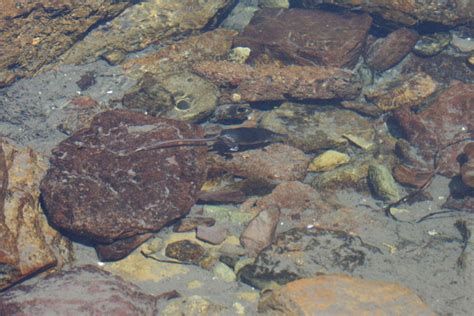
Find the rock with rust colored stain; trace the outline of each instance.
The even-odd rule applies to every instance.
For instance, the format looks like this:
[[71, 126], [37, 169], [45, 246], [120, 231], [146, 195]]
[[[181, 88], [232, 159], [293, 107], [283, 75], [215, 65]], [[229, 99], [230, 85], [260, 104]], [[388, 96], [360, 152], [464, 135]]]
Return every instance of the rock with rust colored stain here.
[[269, 101], [285, 100], [289, 98], [302, 100], [307, 99], [355, 99], [360, 93], [362, 86], [359, 76], [350, 70], [332, 67], [308, 66], [292, 66], [276, 67], [272, 65], [264, 65], [253, 67], [246, 64], [241, 64], [224, 61], [206, 61], [197, 63], [193, 66], [193, 70], [198, 74], [208, 79], [222, 89], [221, 103], [229, 103], [238, 96], [239, 100], [246, 102]]
[[438, 89], [438, 83], [433, 80], [430, 76], [424, 73], [417, 73], [397, 78], [396, 80], [380, 83], [370, 87], [365, 90], [364, 95], [367, 100], [371, 101], [382, 111], [388, 111], [400, 108], [405, 108], [412, 109], [416, 108], [429, 97]]
[[351, 314], [358, 315], [436, 315], [421, 299], [415, 292], [397, 283], [363, 279], [344, 275], [325, 275], [293, 281], [274, 291], [266, 293], [260, 300], [258, 308], [260, 312], [266, 312], [273, 315], [347, 315]]
[[373, 69], [382, 72], [396, 65], [410, 52], [416, 43], [419, 37], [417, 33], [405, 28], [401, 28], [391, 33], [385, 38], [378, 39], [369, 47], [366, 58], [367, 64]]
[[[57, 146], [50, 161], [51, 166], [41, 184], [41, 190], [49, 221], [69, 234], [85, 238], [97, 244], [108, 244], [158, 230], [168, 223], [186, 214], [197, 198], [197, 194], [206, 177], [206, 146], [180, 146], [134, 152], [137, 149], [160, 141], [179, 138], [199, 138], [204, 136], [202, 129], [190, 123], [152, 117], [132, 112], [118, 110], [101, 113], [94, 118], [90, 128], [80, 130]], [[130, 250], [138, 245], [133, 243], [126, 248]]]
[[250, 23], [239, 36], [234, 39], [234, 46], [249, 47], [251, 51], [251, 59], [258, 58], [261, 54], [266, 54], [287, 64], [312, 65], [343, 67], [351, 67], [357, 63], [361, 50], [364, 46], [366, 36], [373, 20], [366, 14], [361, 15], [351, 14], [341, 15], [324, 11], [295, 9], [284, 10], [280, 9], [264, 9], [256, 13]]
[[5, 315], [154, 315], [158, 312], [156, 304], [159, 297], [146, 294], [136, 286], [125, 281], [121, 278], [91, 265], [86, 265], [67, 271], [63, 271], [49, 276], [35, 284], [26, 286], [22, 285], [11, 289], [3, 293], [0, 302], [0, 314]]
[[437, 99], [426, 107], [419, 113], [416, 114], [405, 109], [395, 111], [393, 117], [399, 125], [406, 136], [407, 139], [416, 150], [421, 157], [428, 165], [432, 164], [438, 151], [440, 151], [437, 161], [440, 173], [446, 176], [453, 176], [459, 173], [459, 164], [456, 159], [462, 152], [465, 143], [459, 143], [460, 140], [467, 139], [474, 137], [474, 84], [466, 84], [459, 82], [455, 82], [439, 95]]
[[47, 169], [47, 164], [45, 160], [31, 149], [12, 145], [4, 139], [0, 139], [0, 195], [0, 290], [4, 289], [23, 279], [45, 270], [59, 268], [72, 260], [72, 250], [70, 242], [55, 230], [50, 227], [39, 204], [39, 184]]
[[97, 23], [114, 17], [124, 10], [130, 3], [126, 1], [94, 0], [79, 1], [75, 0], [55, 1], [50, 0], [32, 1], [21, 1], [5, 0], [1, 2], [0, 19], [0, 32], [2, 40], [0, 59], [0, 87], [10, 84], [18, 77], [31, 76], [68, 49]]

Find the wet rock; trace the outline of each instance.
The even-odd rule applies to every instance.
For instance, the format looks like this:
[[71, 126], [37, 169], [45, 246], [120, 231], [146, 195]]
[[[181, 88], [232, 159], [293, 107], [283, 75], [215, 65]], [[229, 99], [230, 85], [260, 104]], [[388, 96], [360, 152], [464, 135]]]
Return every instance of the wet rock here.
[[170, 110], [175, 106], [175, 101], [173, 95], [161, 85], [157, 78], [150, 73], [146, 73], [137, 83], [134, 87], [133, 87], [123, 96], [122, 103], [125, 108], [142, 112], [154, 116], [160, 116]]
[[93, 27], [96, 23], [113, 18], [130, 5], [129, 2], [104, 0], [98, 1], [64, 1], [60, 2], [50, 1], [22, 2], [7, 0], [2, 2], [2, 9], [0, 15], [0, 23], [1, 37], [6, 40], [2, 42], [2, 53], [0, 57], [0, 87], [10, 84], [17, 78], [35, 75], [42, 67], [55, 59], [73, 45], [76, 41]]
[[348, 163], [350, 161], [350, 157], [347, 154], [332, 150], [328, 150], [314, 158], [308, 167], [308, 171], [315, 172], [321, 172], [331, 170], [336, 168], [341, 165]]
[[178, 223], [173, 229], [174, 232], [184, 232], [193, 231], [199, 226], [207, 226], [209, 227], [214, 225], [216, 221], [212, 218], [208, 217], [186, 217], [182, 219], [178, 222]]
[[464, 147], [463, 152], [466, 156], [468, 160], [468, 161], [463, 164], [461, 168], [461, 176], [463, 183], [472, 188], [474, 188], [474, 143], [469, 143]]
[[192, 295], [194, 296], [180, 298], [180, 299], [173, 300], [168, 304], [164, 308], [160, 313], [161, 315], [165, 316], [184, 315], [182, 314], [195, 315], [216, 315], [231, 314], [231, 311], [226, 311], [225, 307], [211, 302], [197, 295]]
[[433, 171], [429, 169], [422, 168], [409, 166], [402, 164], [397, 164], [393, 170], [393, 176], [396, 181], [404, 185], [411, 186], [417, 188], [421, 188], [426, 185], [433, 175]]
[[405, 28], [401, 28], [391, 33], [385, 38], [378, 39], [369, 47], [366, 58], [367, 64], [374, 70], [382, 72], [396, 65], [411, 51], [418, 39], [418, 34], [415, 32]]
[[342, 67], [352, 67], [357, 63], [359, 56], [364, 45], [366, 36], [373, 20], [367, 15], [340, 15], [328, 12], [315, 10], [287, 9], [270, 9], [266, 8], [259, 11], [255, 14], [250, 23], [239, 36], [234, 39], [234, 46], [250, 47], [251, 51], [250, 58], [255, 60], [265, 54], [286, 64], [311, 65]]
[[368, 169], [368, 179], [374, 192], [378, 197], [390, 202], [397, 202], [400, 198], [400, 194], [397, 186], [390, 171], [386, 166], [382, 165], [370, 165]]
[[114, 242], [110, 244], [96, 244], [95, 247], [97, 255], [100, 261], [104, 262], [107, 261], [114, 261], [119, 260], [124, 258], [131, 252], [135, 249], [153, 236], [153, 234], [149, 233], [139, 235], [121, 239]]
[[359, 95], [361, 88], [361, 83], [356, 73], [339, 68], [311, 66], [292, 66], [276, 67], [272, 65], [265, 65], [254, 67], [244, 64], [240, 64], [223, 61], [215, 62], [210, 61], [197, 63], [193, 66], [193, 70], [198, 74], [206, 78], [224, 90], [220, 103], [227, 103], [232, 102], [232, 96], [238, 95], [240, 100], [247, 102], [286, 100], [288, 98], [301, 99], [352, 99]]
[[[254, 264], [244, 266], [238, 273], [240, 280], [260, 289], [270, 286], [272, 282], [282, 285], [295, 280], [306, 277], [311, 277], [318, 273], [353, 273], [357, 274], [359, 269], [363, 268], [372, 257], [380, 252], [377, 248], [364, 243], [360, 238], [352, 236], [344, 232], [328, 230], [318, 228], [304, 229], [295, 228], [283, 233], [279, 234], [271, 246], [260, 252]], [[314, 253], [319, 254], [314, 257]]]
[[181, 146], [154, 150], [146, 150], [133, 153], [136, 149], [154, 142], [182, 137], [188, 138], [203, 137], [203, 131], [196, 126], [188, 123], [151, 117], [136, 113], [118, 110], [101, 113], [96, 116], [89, 129], [82, 129], [64, 141], [56, 148], [50, 161], [51, 166], [41, 184], [41, 191], [49, 220], [56, 226], [73, 235], [88, 239], [95, 243], [107, 244], [123, 239], [158, 230], [169, 222], [186, 214], [195, 202], [199, 189], [206, 177], [206, 148]]
[[374, 14], [381, 15], [384, 19], [395, 22], [408, 25], [414, 25], [421, 22], [433, 22], [448, 25], [454, 25], [466, 23], [474, 18], [474, 3], [469, 0], [455, 0], [454, 2], [438, 1], [433, 2], [407, 1], [370, 0], [362, 2], [358, 0], [302, 0], [303, 7], [311, 8], [316, 7], [322, 3], [327, 3], [344, 7], [357, 9]]
[[272, 130], [278, 133], [287, 134], [289, 139], [289, 144], [306, 152], [313, 152], [325, 149], [340, 149], [348, 145], [348, 140], [343, 137], [344, 134], [349, 133], [363, 138], [370, 142], [373, 141], [374, 134], [371, 121], [349, 110], [343, 110], [333, 107], [324, 105], [324, 106], [305, 105], [286, 102], [279, 107], [262, 115], [259, 126]]
[[430, 57], [434, 56], [438, 54], [442, 51], [450, 44], [452, 37], [451, 33], [437, 33], [430, 35], [425, 35], [421, 37], [413, 48], [413, 52], [418, 55], [424, 57]]
[[412, 109], [417, 107], [435, 92], [439, 85], [428, 75], [424, 73], [418, 73], [407, 76], [403, 76], [395, 80], [387, 81], [389, 82], [383, 81], [373, 86], [366, 89], [364, 93], [366, 99], [374, 103], [381, 111], [388, 111], [400, 108], [408, 108]]
[[261, 211], [248, 225], [242, 233], [240, 237], [241, 243], [246, 250], [249, 256], [253, 257], [257, 256], [260, 251], [271, 244], [279, 221], [280, 211], [278, 208], [269, 208]]
[[132, 58], [124, 62], [121, 66], [128, 75], [136, 78], [140, 78], [146, 73], [150, 73], [155, 76], [164, 76], [188, 70], [193, 63], [205, 60], [212, 60], [215, 58], [223, 58], [228, 54], [231, 47], [233, 38], [238, 32], [227, 29], [220, 28], [200, 34], [186, 37], [182, 40], [165, 47], [156, 52], [149, 53], [141, 57]]
[[453, 35], [452, 39], [451, 44], [454, 47], [459, 51], [463, 53], [469, 53], [474, 52], [474, 41], [473, 39], [469, 37], [467, 38], [463, 38], [456, 35]]
[[291, 210], [295, 213], [300, 213], [306, 209], [310, 209], [322, 211], [328, 211], [328, 205], [324, 205], [317, 191], [310, 186], [297, 181], [290, 181], [288, 182], [284, 182], [280, 184], [273, 190], [271, 194], [263, 197], [253, 204], [263, 210], [264, 209], [274, 207], [284, 210], [286, 209]]
[[236, 275], [232, 269], [224, 263], [218, 262], [214, 267], [212, 271], [215, 276], [220, 279], [226, 282], [235, 282], [236, 280]]
[[198, 226], [196, 230], [196, 237], [201, 240], [216, 245], [220, 244], [224, 241], [227, 236], [228, 231], [226, 227], [220, 226], [210, 226], [212, 227], [204, 226]]
[[39, 184], [47, 169], [47, 163], [43, 158], [31, 149], [12, 145], [5, 139], [0, 138], [0, 177], [2, 185], [0, 187], [0, 265], [1, 269], [0, 290], [7, 288], [25, 278], [30, 277], [37, 273], [50, 269], [58, 269], [72, 261], [72, 250], [70, 242], [49, 225], [38, 202], [39, 196]]
[[225, 124], [230, 123], [242, 122], [248, 119], [252, 112], [249, 104], [240, 104], [233, 103], [227, 104], [219, 105], [214, 112], [211, 118], [211, 121]]
[[49, 276], [33, 285], [19, 286], [2, 293], [0, 301], [0, 313], [7, 315], [17, 314], [28, 315], [58, 315], [75, 314], [102, 315], [106, 314], [137, 315], [153, 315], [157, 313], [157, 297], [143, 293], [139, 288], [110, 273], [90, 265], [79, 267], [67, 271], [62, 271]]
[[260, 0], [259, 3], [260, 6], [268, 8], [289, 8], [290, 5], [289, 0]]
[[233, 224], [242, 225], [246, 224], [256, 216], [256, 212], [250, 212], [240, 211], [236, 206], [230, 205], [205, 205], [203, 208], [203, 213], [204, 215], [212, 217], [216, 219], [217, 223], [224, 224], [232, 223]]
[[217, 104], [219, 92], [215, 86], [198, 76], [191, 73], [182, 72], [159, 78], [147, 73], [143, 77], [131, 91], [124, 95], [122, 102], [125, 107], [143, 112], [151, 115], [183, 120], [189, 120], [194, 121], [202, 119], [209, 115], [213, 112]]
[[190, 263], [198, 265], [203, 259], [206, 254], [206, 249], [196, 243], [189, 240], [181, 240], [179, 241], [173, 242], [167, 245], [165, 252], [166, 256], [186, 263]]
[[352, 110], [360, 114], [365, 115], [376, 118], [383, 114], [383, 111], [381, 110], [377, 107], [372, 104], [367, 103], [363, 102], [351, 101], [345, 101], [341, 102], [341, 108]]
[[474, 83], [474, 72], [466, 61], [465, 56], [454, 56], [443, 52], [430, 58], [424, 58], [414, 55], [410, 55], [400, 64], [401, 72], [405, 74], [409, 74], [415, 72], [423, 72], [431, 76], [435, 81], [449, 85], [454, 80], [458, 80], [467, 83]]
[[272, 144], [260, 149], [256, 149], [233, 153], [231, 155], [231, 159], [225, 159], [221, 156], [213, 155], [212, 168], [221, 168], [234, 175], [246, 178], [261, 178], [284, 181], [301, 180], [305, 177], [309, 160], [301, 150], [282, 144]]
[[448, 176], [453, 176], [459, 172], [459, 165], [455, 158], [462, 152], [464, 144], [456, 144], [457, 141], [474, 137], [474, 85], [454, 82], [450, 87], [440, 94], [436, 100], [417, 114], [412, 113], [407, 110], [399, 110], [394, 113], [393, 117], [405, 134], [407, 139], [416, 149], [422, 160], [426, 161], [428, 164], [432, 164], [435, 157], [440, 150], [437, 162], [439, 173]]
[[209, 23], [222, 10], [226, 9], [232, 2], [228, 0], [220, 0], [209, 2], [196, 2], [192, 0], [175, 2], [149, 1], [139, 3], [130, 7], [114, 20], [95, 29], [61, 57], [61, 63], [75, 64], [93, 61], [100, 56], [110, 56], [110, 54], [124, 54], [144, 49], [150, 45], [161, 42], [168, 38], [200, 30]]
[[299, 315], [324, 314], [328, 315], [343, 314], [354, 314], [358, 315], [367, 314], [406, 315], [410, 314], [423, 315], [436, 315], [432, 310], [425, 304], [415, 292], [397, 283], [369, 280], [343, 275], [329, 275], [303, 279], [288, 283], [281, 288], [270, 292], [260, 299], [258, 311], [274, 315]]
[[96, 75], [92, 72], [89, 72], [85, 74], [81, 76], [81, 77], [76, 83], [81, 90], [82, 91], [86, 90], [92, 86], [96, 83], [95, 76]]

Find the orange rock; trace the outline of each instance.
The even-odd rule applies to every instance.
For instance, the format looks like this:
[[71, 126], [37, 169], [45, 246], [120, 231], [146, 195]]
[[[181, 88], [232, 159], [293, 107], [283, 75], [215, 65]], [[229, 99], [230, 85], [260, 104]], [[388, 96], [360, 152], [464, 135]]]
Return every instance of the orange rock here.
[[2, 276], [0, 280], [0, 290], [6, 288], [27, 277], [55, 266], [59, 268], [72, 259], [72, 252], [70, 242], [49, 226], [39, 204], [39, 183], [45, 172], [47, 166], [46, 162], [31, 149], [17, 147], [10, 144], [3, 139], [0, 139], [0, 180], [3, 184], [0, 188], [0, 264], [2, 268]]
[[427, 305], [411, 290], [398, 284], [389, 282], [368, 280], [342, 275], [327, 275], [293, 281], [261, 298], [259, 305], [259, 311], [274, 315], [435, 315]]

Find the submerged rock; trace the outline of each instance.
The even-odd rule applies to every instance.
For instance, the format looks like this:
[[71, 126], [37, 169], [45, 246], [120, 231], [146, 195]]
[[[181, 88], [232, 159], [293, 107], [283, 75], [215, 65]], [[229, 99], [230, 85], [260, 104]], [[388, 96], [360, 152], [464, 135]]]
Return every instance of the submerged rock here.
[[[30, 277], [37, 273], [50, 269], [58, 269], [72, 260], [72, 252], [71, 243], [58, 232], [50, 227], [38, 202], [40, 193], [39, 188], [40, 181], [47, 169], [47, 163], [43, 158], [31, 149], [12, 145], [4, 139], [0, 139], [0, 195], [0, 290], [7, 288], [25, 278]], [[0, 307], [0, 315], [3, 313]]]
[[154, 315], [158, 312], [157, 305], [158, 297], [146, 294], [133, 284], [126, 282], [121, 278], [91, 265], [87, 265], [51, 275], [33, 285], [15, 287], [5, 292], [0, 295], [0, 314], [5, 315], [69, 315]]
[[255, 60], [263, 54], [269, 55], [273, 58], [288, 64], [329, 66], [340, 67], [353, 67], [357, 62], [361, 51], [365, 43], [365, 39], [372, 22], [371, 16], [365, 15], [349, 14], [341, 15], [329, 12], [314, 10], [291, 9], [287, 10], [277, 9], [263, 9], [256, 13], [250, 23], [239, 36], [234, 39], [234, 46], [250, 47], [251, 51], [250, 58]]
[[405, 109], [394, 112], [393, 117], [398, 124], [408, 140], [416, 149], [418, 154], [429, 164], [433, 164], [436, 155], [440, 155], [437, 157], [438, 173], [448, 176], [452, 176], [459, 173], [459, 164], [456, 159], [462, 152], [464, 144], [458, 142], [463, 139], [468, 139], [474, 137], [474, 84], [466, 84], [459, 82], [454, 82], [451, 86], [441, 93], [436, 100], [426, 107], [420, 112], [416, 114]]
[[456, 25], [465, 23], [471, 21], [474, 17], [474, 4], [471, 0], [435, 1], [418, 1], [412, 0], [398, 1], [376, 0], [368, 0], [364, 1], [356, 0], [303, 0], [302, 2], [304, 7], [312, 8], [324, 3], [360, 10], [382, 16], [384, 19], [395, 22], [407, 25], [413, 25], [423, 22], [433, 22], [448, 25]]
[[24, 1], [20, 2], [11, 0], [1, 1], [2, 9], [0, 13], [0, 32], [2, 40], [2, 52], [0, 56], [0, 87], [10, 84], [17, 78], [34, 75], [44, 66], [54, 60], [69, 48], [95, 25], [99, 22], [113, 18], [131, 4], [127, 1], [97, 0], [75, 1], [71, 0], [65, 1], [52, 1], [48, 0], [34, 1]]
[[382, 72], [396, 65], [411, 51], [418, 39], [418, 34], [415, 32], [405, 28], [401, 28], [391, 33], [385, 38], [378, 39], [369, 47], [366, 58], [367, 64], [374, 70]]
[[362, 88], [362, 84], [357, 74], [348, 70], [332, 67], [306, 66], [291, 66], [277, 67], [269, 65], [264, 65], [255, 67], [245, 64], [241, 64], [224, 61], [209, 61], [197, 63], [193, 66], [193, 70], [198, 74], [208, 79], [224, 90], [221, 99], [221, 103], [227, 103], [238, 97], [241, 101], [248, 102], [284, 100], [291, 98], [302, 100], [307, 99], [352, 99], [358, 96]]
[[369, 119], [365, 118], [350, 110], [346, 110], [324, 105], [317, 105], [301, 104], [286, 102], [279, 107], [263, 114], [259, 124], [260, 126], [274, 131], [278, 133], [287, 134], [290, 144], [306, 152], [312, 152], [324, 149], [331, 149], [340, 148], [348, 145], [348, 140], [342, 136], [348, 134], [361, 137], [365, 139], [369, 142], [373, 141], [374, 133], [372, 125]]
[[[48, 218], [54, 225], [73, 235], [88, 239], [94, 243], [107, 244], [158, 230], [171, 221], [186, 214], [197, 198], [197, 194], [206, 177], [206, 156], [207, 148], [203, 146], [178, 146], [152, 150], [135, 151], [154, 142], [167, 139], [186, 138], [198, 138], [203, 136], [202, 129], [192, 124], [172, 120], [156, 118], [137, 113], [117, 110], [101, 113], [94, 118], [90, 128], [81, 130], [64, 141], [54, 150], [50, 169], [41, 184], [41, 191]], [[130, 250], [138, 245], [134, 243], [126, 247]]]
[[372, 188], [377, 197], [381, 198], [390, 202], [397, 202], [400, 198], [400, 194], [397, 186], [389, 169], [383, 165], [370, 165], [368, 169], [368, 178]]
[[153, 44], [158, 43], [167, 38], [199, 30], [207, 25], [220, 11], [225, 9], [232, 4], [232, 0], [220, 0], [205, 2], [197, 2], [193, 0], [186, 0], [182, 1], [142, 1], [130, 7], [119, 16], [110, 22], [94, 29], [80, 42], [61, 57], [61, 63], [75, 64], [93, 61], [100, 56], [119, 63], [123, 58], [109, 58], [113, 56], [123, 56], [128, 53], [141, 50]]
[[276, 290], [268, 292], [259, 300], [259, 312], [265, 312], [272, 315], [345, 315], [353, 314], [358, 315], [435, 315], [416, 293], [400, 284], [381, 281], [370, 280], [342, 275], [327, 275], [293, 281]]
[[452, 35], [449, 33], [434, 33], [436, 34], [422, 36], [418, 41], [412, 50], [418, 55], [424, 57], [431, 57], [437, 55], [449, 45], [452, 39]]
[[242, 233], [240, 237], [241, 243], [251, 257], [255, 257], [261, 250], [270, 245], [273, 239], [276, 228], [279, 222], [280, 212], [279, 208], [269, 208], [261, 211], [248, 225]]
[[357, 273], [358, 269], [368, 265], [367, 261], [376, 254], [381, 253], [379, 249], [364, 243], [360, 238], [350, 235], [342, 231], [334, 231], [317, 228], [305, 229], [294, 228], [284, 233], [279, 234], [273, 244], [261, 252], [256, 259], [255, 263], [243, 267], [239, 272], [238, 276], [242, 281], [260, 289], [266, 288], [275, 283], [282, 285], [295, 280], [306, 277], [311, 277], [318, 273]]

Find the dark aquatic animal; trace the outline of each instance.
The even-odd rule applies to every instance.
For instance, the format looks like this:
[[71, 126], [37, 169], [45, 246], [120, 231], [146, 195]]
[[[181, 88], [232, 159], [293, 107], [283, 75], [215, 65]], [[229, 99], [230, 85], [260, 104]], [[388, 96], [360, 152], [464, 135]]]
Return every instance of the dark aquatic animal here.
[[214, 145], [219, 145], [224, 147], [231, 151], [237, 151], [242, 147], [262, 145], [277, 142], [283, 142], [287, 140], [287, 135], [276, 133], [270, 130], [263, 128], [233, 128], [231, 129], [224, 129], [216, 136], [204, 138], [185, 138], [160, 141], [142, 146], [133, 151], [132, 153], [169, 147], [196, 145], [207, 145], [210, 143]]

